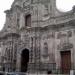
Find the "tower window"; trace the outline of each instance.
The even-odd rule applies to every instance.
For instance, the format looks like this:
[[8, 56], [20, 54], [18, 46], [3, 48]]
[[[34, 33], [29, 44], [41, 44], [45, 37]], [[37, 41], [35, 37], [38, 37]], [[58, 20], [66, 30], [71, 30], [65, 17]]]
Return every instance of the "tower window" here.
[[31, 15], [30, 14], [26, 16], [25, 17], [25, 26], [31, 26]]

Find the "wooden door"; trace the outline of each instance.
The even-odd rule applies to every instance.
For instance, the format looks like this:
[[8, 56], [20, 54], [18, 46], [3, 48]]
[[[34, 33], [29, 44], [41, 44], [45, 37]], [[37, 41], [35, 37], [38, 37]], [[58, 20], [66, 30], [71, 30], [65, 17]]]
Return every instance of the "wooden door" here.
[[61, 65], [62, 73], [69, 73], [71, 68], [71, 52], [69, 51], [63, 51], [65, 52], [61, 52]]

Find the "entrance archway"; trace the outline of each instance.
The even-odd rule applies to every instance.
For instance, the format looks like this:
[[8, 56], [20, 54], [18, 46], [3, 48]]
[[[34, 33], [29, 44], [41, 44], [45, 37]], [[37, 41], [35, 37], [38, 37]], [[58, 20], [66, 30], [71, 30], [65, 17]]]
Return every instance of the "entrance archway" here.
[[29, 59], [29, 50], [28, 49], [24, 49], [22, 52], [21, 57], [21, 72], [26, 72], [27, 70]]

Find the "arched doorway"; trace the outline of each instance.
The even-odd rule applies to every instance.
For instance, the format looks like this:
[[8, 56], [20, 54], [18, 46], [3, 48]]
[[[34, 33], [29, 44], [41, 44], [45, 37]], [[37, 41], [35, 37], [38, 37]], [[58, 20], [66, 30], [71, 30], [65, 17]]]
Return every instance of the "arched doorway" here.
[[29, 50], [28, 49], [24, 49], [22, 52], [21, 57], [21, 72], [26, 72], [27, 70], [29, 59]]

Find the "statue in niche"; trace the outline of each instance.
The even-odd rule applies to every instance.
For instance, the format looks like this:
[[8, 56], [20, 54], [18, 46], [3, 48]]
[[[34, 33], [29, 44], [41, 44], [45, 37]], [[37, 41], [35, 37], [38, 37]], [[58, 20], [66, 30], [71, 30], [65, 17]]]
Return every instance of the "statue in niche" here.
[[45, 57], [43, 58], [48, 57], [48, 45], [46, 41], [44, 44], [43, 53], [43, 55], [41, 56]]

